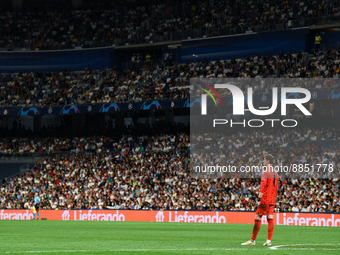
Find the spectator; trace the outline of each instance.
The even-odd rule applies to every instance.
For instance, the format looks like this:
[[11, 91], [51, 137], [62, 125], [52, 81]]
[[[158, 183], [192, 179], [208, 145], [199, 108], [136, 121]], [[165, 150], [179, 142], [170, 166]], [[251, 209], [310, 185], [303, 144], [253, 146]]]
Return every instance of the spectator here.
[[315, 37], [315, 52], [318, 52], [320, 49], [322, 39], [319, 32], [318, 32]]

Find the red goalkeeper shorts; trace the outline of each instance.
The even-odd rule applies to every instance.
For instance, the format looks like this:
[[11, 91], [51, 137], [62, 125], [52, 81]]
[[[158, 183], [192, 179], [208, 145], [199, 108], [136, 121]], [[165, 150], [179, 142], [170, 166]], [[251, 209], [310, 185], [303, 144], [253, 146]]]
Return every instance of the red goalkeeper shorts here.
[[275, 205], [264, 204], [260, 204], [257, 210], [256, 209], [256, 214], [261, 215], [273, 215], [274, 213]]

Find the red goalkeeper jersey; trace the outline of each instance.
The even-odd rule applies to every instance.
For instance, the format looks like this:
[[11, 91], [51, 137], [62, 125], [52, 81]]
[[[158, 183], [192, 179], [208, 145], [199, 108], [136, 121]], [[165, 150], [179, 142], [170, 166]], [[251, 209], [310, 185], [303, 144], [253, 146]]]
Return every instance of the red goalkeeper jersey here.
[[262, 172], [261, 177], [261, 183], [260, 192], [264, 194], [263, 195], [261, 199], [261, 204], [269, 204], [271, 205], [276, 204], [276, 199], [278, 187], [278, 183], [279, 177], [278, 173], [274, 171], [272, 167], [270, 167], [266, 172]]

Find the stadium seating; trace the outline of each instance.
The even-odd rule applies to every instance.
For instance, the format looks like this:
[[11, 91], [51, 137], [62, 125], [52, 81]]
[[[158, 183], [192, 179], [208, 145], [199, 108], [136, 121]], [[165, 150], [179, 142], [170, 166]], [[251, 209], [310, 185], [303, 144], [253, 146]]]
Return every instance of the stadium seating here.
[[[27, 172], [4, 180], [0, 189], [0, 209], [29, 209], [35, 192], [39, 192], [42, 209], [89, 209], [253, 211], [260, 186], [260, 178], [227, 178], [223, 174], [217, 178], [194, 178], [190, 172], [190, 149], [199, 149], [210, 156], [213, 163], [232, 163], [238, 165], [260, 165], [265, 153], [273, 151], [279, 164], [289, 164], [307, 161], [312, 164], [327, 163], [340, 170], [340, 152], [338, 148], [340, 137], [339, 127], [332, 124], [321, 127], [323, 118], [331, 113], [321, 106], [313, 117], [303, 119], [297, 129], [238, 130], [209, 139], [202, 133], [188, 135], [182, 126], [173, 127], [169, 124], [167, 133], [160, 133], [155, 123], [150, 137], [147, 133], [135, 132], [137, 125], [123, 130], [129, 134], [121, 136], [113, 131], [111, 120], [119, 115], [121, 126], [124, 122], [124, 111], [99, 113], [108, 119], [97, 125], [100, 135], [82, 122], [82, 127], [70, 128], [77, 119], [65, 122], [70, 115], [64, 113], [58, 126], [40, 128], [42, 115], [31, 117], [35, 134], [14, 120], [12, 130], [8, 130], [10, 121], [0, 123], [0, 157], [44, 157], [37, 162], [28, 166]], [[116, 1], [110, 6], [98, 6], [92, 9], [40, 11], [42, 10], [0, 11], [0, 49], [18, 49], [55, 50], [126, 45], [186, 39], [190, 37], [206, 37], [316, 25], [321, 18], [325, 23], [333, 18], [339, 20], [339, 1], [240, 1], [236, 0], [210, 1], [175, 1], [170, 3], [134, 6], [130, 8], [126, 1]], [[0, 106], [6, 119], [9, 107], [89, 105], [97, 104], [162, 100], [187, 99], [191, 93], [190, 78], [339, 78], [340, 46], [336, 48], [324, 44], [322, 50], [307, 52], [290, 52], [260, 55], [255, 53], [249, 56], [181, 63], [157, 60], [143, 63], [144, 56], [140, 56], [138, 63], [134, 55], [129, 68], [70, 70], [22, 72], [0, 72]], [[340, 181], [337, 177], [317, 179], [313, 176], [301, 175], [301, 178], [280, 179], [276, 210], [284, 212], [340, 212], [339, 189]], [[310, 83], [307, 88], [312, 89], [335, 87], [330, 79], [324, 79], [324, 83]], [[253, 88], [256, 93], [265, 93], [271, 90], [271, 84], [265, 84]], [[216, 158], [211, 151], [216, 148], [221, 149]], [[82, 129], [88, 129], [89, 136], [82, 135]], [[284, 86], [302, 86], [292, 82]], [[228, 95], [229, 91], [220, 92], [221, 97]], [[130, 117], [135, 113], [129, 108]], [[97, 115], [89, 110], [88, 115]]]
[[[275, 147], [284, 148], [293, 146], [297, 143], [308, 142], [306, 141], [314, 142], [324, 140], [340, 140], [340, 129], [332, 127], [321, 129], [308, 127], [303, 129], [300, 127], [299, 129], [289, 130], [264, 130], [260, 132], [257, 130], [249, 130], [228, 135], [220, 135], [212, 140], [208, 140], [204, 134], [195, 134], [191, 139], [191, 147], [208, 149], [222, 141], [228, 141], [221, 148], [225, 148], [229, 150], [235, 150], [245, 148], [271, 148]], [[61, 152], [74, 153], [92, 152], [99, 153], [109, 153], [117, 150], [114, 137], [102, 136], [94, 136], [92, 137], [80, 137], [66, 138], [62, 137], [30, 138], [22, 138], [18, 137], [12, 138], [0, 138], [0, 154], [26, 154], [30, 153], [36, 155], [40, 153], [52, 154]], [[173, 147], [167, 149], [167, 147], [163, 148], [158, 144], [153, 150], [167, 152], [174, 149]], [[121, 138], [119, 143], [123, 143], [125, 138]], [[127, 139], [132, 141], [132, 137], [130, 134]], [[154, 137], [156, 140], [161, 138]], [[130, 145], [130, 150], [133, 150]]]
[[[8, 72], [0, 73], [0, 107], [15, 106], [21, 106], [25, 107], [34, 106], [107, 103], [112, 102], [139, 102], [143, 100], [178, 99], [189, 98], [190, 92], [190, 78], [235, 78], [239, 77], [244, 78], [338, 78], [340, 71], [339, 65], [340, 57], [340, 49], [331, 48], [311, 54], [296, 52], [283, 54], [282, 52], [275, 55], [267, 55], [259, 56], [255, 54], [241, 58], [237, 57], [227, 60], [198, 61], [172, 65], [166, 67], [158, 64], [141, 66], [133, 66], [129, 71], [118, 68], [112, 69], [86, 70], [79, 72], [67, 70], [61, 70], [57, 72], [35, 72], [27, 73], [23, 72], [17, 73]], [[271, 87], [255, 88], [256, 92], [264, 92]], [[315, 84], [313, 88], [322, 88], [321, 84]]]
[[[16, 139], [10, 140], [1, 140], [2, 152], [8, 152], [8, 147], [12, 147], [11, 152], [28, 150], [33, 147], [37, 150], [44, 149], [50, 152], [66, 149], [69, 154], [52, 154], [30, 167], [30, 171], [7, 180], [0, 189], [0, 208], [28, 208], [34, 191], [39, 191], [42, 199], [42, 209], [142, 209], [146, 210], [161, 209], [184, 210], [233, 210], [248, 211], [253, 210], [260, 185], [259, 179], [218, 178], [214, 179], [195, 179], [190, 177], [189, 166], [190, 159], [188, 149], [194, 143], [186, 133], [174, 135], [144, 136], [140, 137], [124, 136], [114, 143], [109, 137], [95, 137], [64, 139], [51, 138], [42, 140]], [[258, 135], [264, 137], [263, 141], [254, 140], [252, 144], [242, 144], [240, 137], [252, 137], [252, 133], [237, 134], [222, 138], [226, 142], [225, 146], [232, 148], [233, 154], [228, 155], [228, 162], [237, 162], [237, 165], [248, 164], [256, 164], [261, 161], [263, 153], [279, 146], [277, 157], [281, 163], [290, 163], [306, 160], [320, 161], [329, 160], [330, 164], [339, 169], [340, 156], [338, 148], [322, 147], [311, 144], [304, 148], [309, 153], [301, 154], [301, 147], [288, 145], [289, 140], [296, 141], [316, 141], [324, 139], [338, 139], [336, 130], [309, 129], [305, 136], [295, 130], [294, 134], [282, 133], [271, 134], [267, 132]], [[336, 178], [320, 180], [309, 178], [293, 178], [281, 180], [278, 194], [277, 207], [279, 211], [312, 212], [340, 212], [340, 204], [338, 200], [340, 180]], [[247, 154], [253, 156], [243, 157]], [[214, 143], [219, 144], [217, 139]]]
[[0, 48], [37, 48], [41, 50], [54, 50], [80, 47], [84, 48], [143, 43], [183, 39], [206, 36], [213, 36], [244, 33], [254, 31], [280, 30], [286, 28], [316, 25], [321, 19], [324, 23], [328, 18], [337, 18], [339, 7], [339, 1], [274, 1], [225, 1], [197, 1], [193, 3], [189, 1], [174, 1], [162, 4], [152, 2], [148, 5], [130, 6], [125, 1], [115, 2], [109, 6], [98, 3], [94, 7], [76, 10], [50, 11], [39, 9], [16, 11], [3, 11], [0, 15], [0, 25], [6, 29], [0, 30]]

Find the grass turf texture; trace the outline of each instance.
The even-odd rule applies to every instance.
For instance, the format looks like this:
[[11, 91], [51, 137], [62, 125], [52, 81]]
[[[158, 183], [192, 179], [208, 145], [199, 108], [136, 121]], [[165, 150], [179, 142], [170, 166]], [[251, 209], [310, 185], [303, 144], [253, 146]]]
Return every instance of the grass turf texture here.
[[257, 238], [257, 246], [241, 246], [240, 243], [249, 240], [252, 232], [252, 225], [228, 224], [171, 223], [123, 222], [62, 221], [15, 221], [1, 220], [0, 225], [0, 254], [73, 254], [153, 254], [278, 254], [340, 254], [340, 228], [332, 227], [308, 227], [286, 226], [275, 226], [272, 246], [286, 245], [273, 250], [263, 246], [267, 236], [267, 224], [262, 226]]

